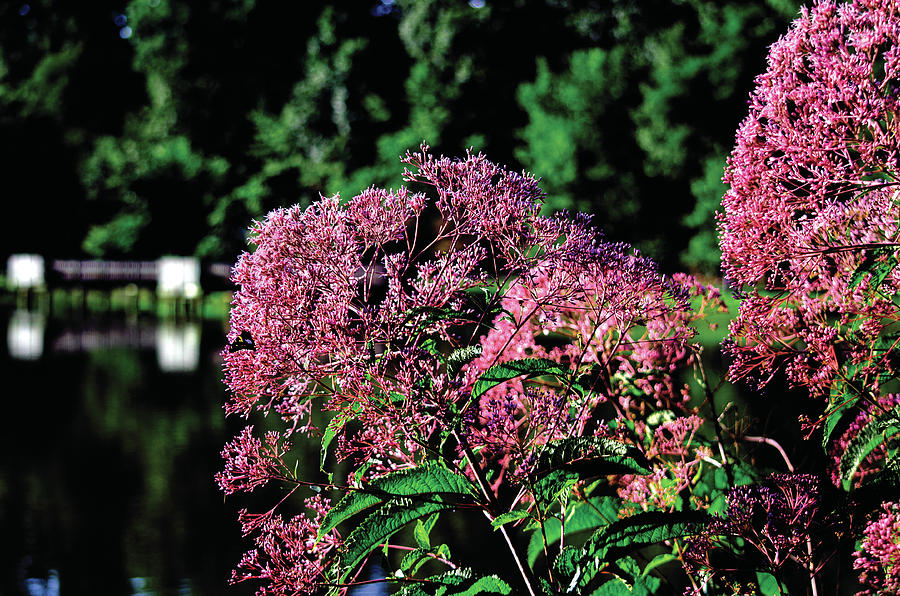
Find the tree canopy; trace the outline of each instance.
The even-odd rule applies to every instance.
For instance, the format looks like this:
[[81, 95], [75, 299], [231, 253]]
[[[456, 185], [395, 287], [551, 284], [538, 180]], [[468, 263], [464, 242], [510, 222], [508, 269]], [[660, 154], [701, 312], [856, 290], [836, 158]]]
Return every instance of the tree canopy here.
[[170, 252], [231, 261], [243, 247], [248, 222], [277, 207], [339, 193], [347, 200], [369, 185], [400, 186], [396, 157], [426, 140], [438, 153], [457, 154], [469, 147], [542, 177], [550, 208], [589, 209], [612, 240], [627, 240], [660, 261], [664, 269], [687, 266], [703, 272], [718, 270], [713, 214], [724, 191], [721, 172], [756, 72], [762, 69], [766, 48], [797, 12], [798, 3], [791, 0], [588, 1], [478, 2], [423, 0], [281, 3], [246, 0], [196, 4], [174, 0], [99, 1], [85, 5], [46, 0], [0, 6], [0, 129], [8, 227], [1, 252], [36, 252], [103, 257], [150, 257]]

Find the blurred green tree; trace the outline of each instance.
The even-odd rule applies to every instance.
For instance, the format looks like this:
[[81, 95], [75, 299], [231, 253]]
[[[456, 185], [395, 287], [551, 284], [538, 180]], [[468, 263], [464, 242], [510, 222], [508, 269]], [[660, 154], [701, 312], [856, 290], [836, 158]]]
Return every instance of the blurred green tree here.
[[600, 224], [612, 238], [633, 242], [670, 269], [682, 265], [708, 273], [717, 271], [719, 258], [713, 214], [725, 189], [721, 179], [727, 153], [733, 141], [734, 122], [740, 119], [754, 74], [763, 61], [766, 48], [796, 12], [799, 4], [788, 0], [778, 2], [690, 0], [675, 3], [658, 1], [638, 3], [624, 0], [574, 10], [570, 18], [575, 26], [590, 33], [597, 45], [574, 51], [563, 67], [553, 71], [541, 58], [535, 80], [520, 87], [518, 99], [530, 119], [520, 133], [523, 144], [516, 154], [527, 169], [544, 176], [550, 208], [574, 208], [596, 212]]
[[444, 0], [362, 0], [289, 4], [248, 0], [196, 4], [180, 0], [132, 0], [126, 5], [103, 0], [84, 6], [46, 0], [0, 7], [0, 172], [7, 184], [10, 221], [28, 221], [40, 213], [47, 235], [42, 241], [20, 225], [4, 239], [0, 252], [35, 251], [113, 257], [177, 253], [229, 260], [243, 247], [246, 223], [277, 206], [341, 192], [347, 198], [369, 185], [398, 186], [397, 156], [425, 140], [439, 153], [456, 154], [471, 146], [498, 161], [542, 174], [551, 206], [592, 210], [612, 238], [631, 241], [672, 269], [684, 265], [713, 272], [718, 260], [712, 216], [721, 195], [721, 169], [755, 72], [759, 71], [766, 47], [798, 8], [795, 0], [649, 0], [553, 0], [480, 3]]

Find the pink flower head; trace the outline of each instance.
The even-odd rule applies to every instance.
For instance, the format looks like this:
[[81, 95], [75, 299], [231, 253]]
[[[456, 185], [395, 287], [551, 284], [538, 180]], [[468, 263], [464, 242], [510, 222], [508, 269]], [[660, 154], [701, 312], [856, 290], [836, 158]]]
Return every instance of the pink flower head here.
[[253, 436], [253, 425], [244, 428], [234, 440], [226, 445], [222, 452], [222, 456], [225, 460], [225, 469], [216, 474], [216, 480], [221, 490], [228, 495], [239, 491], [250, 492], [272, 480], [285, 478], [289, 469], [282, 458], [290, 449], [290, 443], [284, 442], [276, 431], [267, 432], [264, 442]]
[[723, 199], [724, 212], [720, 217], [720, 241], [726, 278], [748, 296], [729, 330], [734, 339], [732, 375], [767, 382], [775, 368], [783, 365], [791, 382], [808, 387], [813, 394], [824, 393], [844, 362], [867, 357], [863, 347], [871, 345], [895, 310], [886, 297], [900, 289], [900, 271], [894, 270], [878, 282], [873, 275], [853, 274], [865, 263], [889, 262], [898, 247], [898, 191], [900, 164], [900, 71], [897, 67], [900, 36], [900, 6], [893, 0], [857, 0], [841, 4], [830, 0], [822, 0], [801, 12], [788, 34], [771, 47], [767, 71], [759, 77], [750, 101], [750, 113], [738, 129], [736, 146], [728, 162], [724, 180], [730, 187]]
[[256, 596], [280, 596], [286, 594], [315, 594], [325, 580], [325, 571], [341, 541], [335, 532], [330, 532], [319, 540], [318, 529], [330, 505], [328, 500], [317, 495], [307, 500], [306, 505], [313, 513], [312, 518], [301, 515], [285, 520], [279, 515], [267, 515], [252, 529], [260, 531], [255, 538], [256, 548], [246, 553], [233, 573], [231, 583], [237, 583], [249, 580], [260, 580], [265, 583], [256, 591]]
[[853, 568], [861, 570], [860, 581], [869, 588], [860, 594], [900, 594], [900, 502], [884, 502], [882, 506], [881, 514], [867, 525], [860, 551], [855, 553], [856, 559]]

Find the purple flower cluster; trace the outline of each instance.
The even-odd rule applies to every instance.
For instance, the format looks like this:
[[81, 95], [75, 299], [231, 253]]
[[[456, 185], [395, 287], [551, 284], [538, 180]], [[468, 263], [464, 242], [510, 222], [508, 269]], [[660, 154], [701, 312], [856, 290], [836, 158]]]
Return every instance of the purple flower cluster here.
[[725, 546], [724, 540], [741, 538], [756, 556], [749, 559], [750, 564], [756, 558], [763, 560], [773, 569], [777, 570], [791, 561], [804, 567], [814, 569], [816, 564], [827, 556], [827, 549], [820, 548], [820, 544], [829, 534], [833, 535], [838, 523], [823, 504], [823, 492], [818, 477], [807, 474], [773, 474], [761, 483], [736, 487], [730, 490], [727, 497], [728, 505], [725, 516], [712, 521], [702, 534], [689, 539], [684, 561], [695, 571], [711, 574], [726, 572], [711, 556], [719, 546]]

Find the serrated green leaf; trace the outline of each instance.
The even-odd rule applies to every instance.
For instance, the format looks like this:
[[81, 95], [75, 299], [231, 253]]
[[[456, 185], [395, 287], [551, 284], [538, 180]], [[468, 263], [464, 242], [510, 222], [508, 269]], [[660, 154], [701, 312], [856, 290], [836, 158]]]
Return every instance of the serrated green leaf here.
[[534, 498], [544, 507], [555, 501], [561, 495], [571, 489], [580, 479], [579, 475], [575, 470], [557, 469], [541, 476], [533, 485]]
[[498, 364], [490, 368], [481, 375], [474, 385], [470, 401], [474, 402], [492, 388], [512, 379], [523, 376], [527, 378], [531, 378], [548, 375], [563, 379], [568, 378], [572, 372], [563, 368], [557, 363], [543, 358], [526, 358]]
[[583, 553], [589, 557], [597, 557], [606, 560], [619, 558], [616, 553], [623, 553], [634, 549], [672, 539], [699, 534], [709, 522], [709, 517], [703, 513], [694, 511], [672, 512], [649, 511], [640, 513], [617, 521], [598, 530], [583, 546]]
[[348, 535], [343, 544], [341, 555], [341, 571], [338, 583], [344, 583], [370, 553], [384, 543], [388, 538], [408, 524], [420, 518], [442, 510], [453, 508], [457, 504], [441, 502], [439, 498], [432, 501], [387, 502], [371, 513]]
[[593, 595], [631, 594], [631, 583], [619, 575], [619, 570], [611, 567], [607, 562], [595, 557], [586, 558], [581, 550], [568, 546], [560, 552], [553, 565], [564, 585], [563, 594], [589, 594]]
[[[671, 539], [701, 533], [710, 518], [702, 512], [644, 512], [612, 523], [600, 529], [579, 550], [567, 546], [556, 559], [554, 566], [567, 586], [566, 593], [604, 593], [601, 588], [617, 577], [632, 594], [648, 594], [653, 592], [659, 584], [658, 578], [643, 574], [631, 558], [626, 556], [626, 552]], [[610, 585], [607, 590], [620, 589]], [[598, 582], [604, 582], [598, 587], [594, 587]]]
[[430, 558], [428, 549], [418, 548], [406, 554], [401, 561], [400, 568], [406, 575], [414, 575], [423, 564]]
[[593, 476], [602, 476], [615, 473], [647, 475], [652, 472], [649, 462], [641, 451], [636, 447], [611, 438], [586, 436], [588, 437], [570, 437], [549, 442], [543, 448], [535, 465], [535, 474], [539, 476], [555, 469], [570, 468], [577, 464], [585, 464], [596, 470]]
[[319, 528], [318, 539], [320, 539], [326, 534], [332, 530], [339, 524], [346, 520], [367, 509], [383, 503], [384, 500], [374, 494], [361, 491], [353, 491], [345, 494], [337, 504], [328, 511]]
[[520, 509], [504, 513], [496, 517], [491, 521], [491, 525], [496, 529], [508, 523], [528, 517], [530, 515], [528, 511], [523, 509]]
[[343, 429], [347, 422], [356, 417], [362, 410], [362, 405], [358, 402], [353, 402], [349, 408], [337, 412], [327, 425], [321, 441], [320, 470], [324, 472], [324, 468], [328, 447], [336, 435]]
[[885, 442], [892, 436], [900, 432], [900, 407], [896, 407], [891, 410], [883, 413], [873, 418], [852, 438], [841, 459], [840, 465], [841, 477], [844, 490], [850, 491], [852, 487], [852, 480], [859, 466], [872, 451]]
[[[897, 260], [894, 254], [896, 250], [891, 247], [882, 247], [867, 251], [862, 262], [853, 273], [850, 280], [850, 288], [855, 288], [860, 284], [867, 274], [871, 274], [870, 288], [877, 289], [890, 272], [897, 264]], [[887, 254], [888, 258], [884, 260], [879, 260]]]
[[482, 346], [479, 344], [478, 344], [457, 349], [450, 353], [447, 359], [447, 373], [451, 378], [455, 378], [464, 365], [479, 357], [482, 353]]
[[418, 547], [422, 549], [430, 549], [430, 542], [429, 531], [425, 527], [421, 519], [417, 521], [414, 531], [414, 539]]
[[445, 573], [427, 578], [428, 591], [424, 589], [422, 584], [408, 585], [403, 587], [398, 596], [474, 596], [478, 594], [511, 594], [511, 587], [504, 581], [495, 575], [480, 577], [474, 577], [470, 568], [460, 568]]
[[319, 536], [323, 536], [342, 522], [366, 509], [390, 500], [407, 497], [421, 497], [427, 499], [442, 495], [446, 497], [453, 497], [456, 503], [474, 497], [475, 493], [469, 481], [438, 462], [427, 462], [419, 466], [390, 473], [374, 480], [367, 486], [347, 493], [326, 515], [320, 527]]

